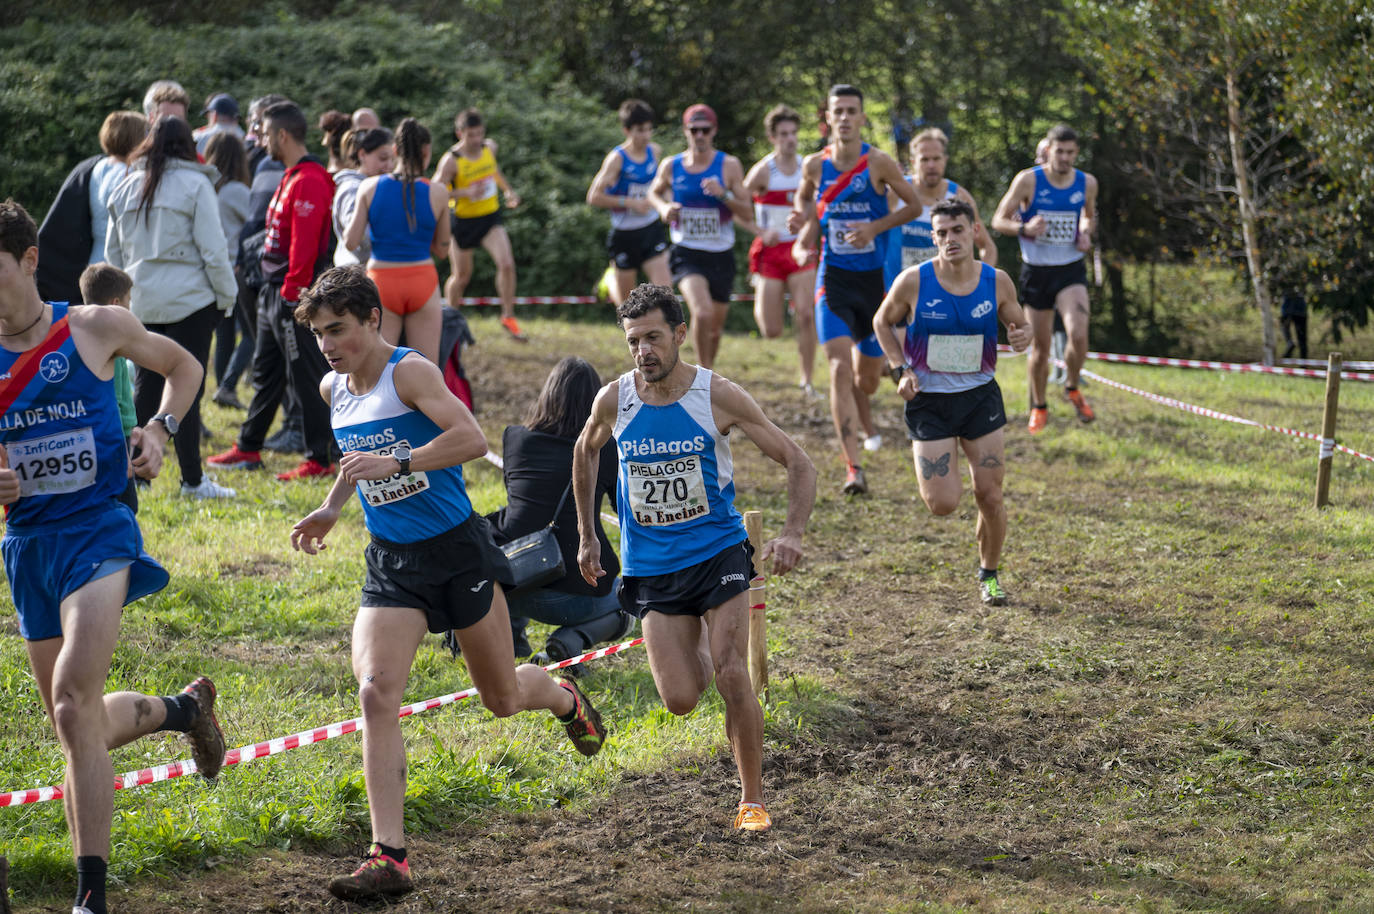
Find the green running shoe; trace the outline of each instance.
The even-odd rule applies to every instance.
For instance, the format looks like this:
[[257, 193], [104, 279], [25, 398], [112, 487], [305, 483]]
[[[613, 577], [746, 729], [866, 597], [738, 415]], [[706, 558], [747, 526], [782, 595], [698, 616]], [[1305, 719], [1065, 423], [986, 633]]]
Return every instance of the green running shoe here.
[[1008, 599], [1007, 595], [1001, 586], [996, 575], [980, 581], [980, 593], [982, 602], [987, 605], [994, 606], [1000, 606], [1005, 605]]

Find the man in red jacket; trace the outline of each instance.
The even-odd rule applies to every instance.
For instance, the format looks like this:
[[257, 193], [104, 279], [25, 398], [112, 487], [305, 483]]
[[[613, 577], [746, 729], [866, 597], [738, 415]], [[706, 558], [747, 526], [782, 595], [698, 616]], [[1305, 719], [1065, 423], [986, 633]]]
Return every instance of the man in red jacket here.
[[261, 267], [266, 284], [259, 295], [258, 341], [253, 364], [254, 397], [236, 443], [229, 451], [208, 458], [208, 463], [222, 468], [258, 469], [261, 465], [260, 451], [288, 384], [294, 385], [303, 406], [306, 459], [294, 469], [277, 475], [279, 479], [288, 480], [333, 474], [332, 441], [328, 410], [318, 394], [321, 379], [329, 368], [309, 332], [292, 317], [300, 296], [332, 262], [334, 242], [330, 218], [334, 182], [322, 162], [306, 153], [307, 118], [293, 102], [281, 101], [263, 111], [265, 142], [269, 155], [287, 168], [268, 209]]

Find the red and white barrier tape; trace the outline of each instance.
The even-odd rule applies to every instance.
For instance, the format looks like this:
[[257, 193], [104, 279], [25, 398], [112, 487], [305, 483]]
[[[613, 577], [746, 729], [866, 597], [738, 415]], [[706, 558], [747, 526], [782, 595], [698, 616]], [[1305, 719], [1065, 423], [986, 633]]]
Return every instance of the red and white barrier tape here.
[[[1182, 359], [1089, 351], [1086, 356], [1089, 360], [1171, 367], [1178, 367], [1242, 373], [1260, 373], [1324, 379], [1328, 373], [1324, 370], [1278, 366], [1273, 367], [1250, 363], [1234, 363], [1206, 360]], [[1365, 381], [1374, 381], [1374, 372], [1351, 371], [1343, 369], [1341, 374], [1342, 380]], [[1014, 352], [1009, 345], [999, 344], [997, 348], [1000, 356], [1013, 356], [1027, 354]], [[1350, 363], [1359, 367], [1367, 363]]]
[[[514, 304], [519, 305], [591, 304], [612, 304], [594, 296], [519, 296], [514, 299]], [[500, 305], [502, 300], [498, 297], [465, 297], [457, 300], [460, 306], [487, 306]], [[735, 293], [730, 296], [730, 301], [753, 301], [753, 296], [745, 293]]]
[[1324, 439], [1316, 434], [1262, 423], [1166, 397], [1123, 384], [1104, 377], [1094, 372], [1083, 370], [1082, 375], [1105, 385], [1141, 396], [1155, 402], [1207, 417], [1249, 426], [1320, 442], [1320, 458], [1330, 457], [1333, 451], [1340, 451], [1364, 460], [1374, 462], [1374, 457], [1342, 445], [1335, 444], [1332, 439]]
[[[275, 755], [304, 746], [335, 738], [364, 729], [363, 717], [347, 720], [230, 750], [226, 753], [224, 765], [229, 766]], [[197, 772], [194, 760], [184, 760], [129, 772], [114, 778], [114, 789], [119, 790], [161, 782]], [[64, 793], [59, 785], [0, 793], [0, 807], [32, 804], [62, 798]], [[397, 716], [403, 718], [457, 702], [477, 694], [475, 687], [403, 706]], [[553, 671], [579, 663], [602, 658], [642, 644], [643, 637], [584, 653], [578, 656], [544, 666], [545, 671]]]
[[[1327, 361], [1318, 359], [1279, 359], [1281, 365], [1304, 367], [1322, 367], [1327, 365]], [[1344, 361], [1343, 367], [1356, 370], [1369, 371], [1374, 371], [1374, 361]]]
[[749, 609], [752, 611], [766, 611], [766, 603], [764, 595], [766, 592], [764, 575], [757, 575], [751, 579], [749, 588], [750, 602]]

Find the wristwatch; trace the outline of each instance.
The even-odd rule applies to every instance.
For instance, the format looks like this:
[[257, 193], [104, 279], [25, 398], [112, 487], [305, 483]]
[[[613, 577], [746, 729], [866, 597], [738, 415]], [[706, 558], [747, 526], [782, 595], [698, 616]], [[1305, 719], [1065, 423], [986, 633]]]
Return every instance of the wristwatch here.
[[179, 422], [175, 416], [171, 413], [163, 413], [151, 417], [145, 425], [157, 422], [163, 425], [169, 438], [175, 436], [179, 429]]
[[894, 383], [899, 384], [903, 375], [909, 367], [905, 364], [901, 364], [894, 366], [888, 366], [888, 372]]
[[398, 462], [400, 469], [400, 475], [407, 475], [410, 473], [411, 457], [411, 449], [408, 445], [402, 444], [397, 446], [391, 451], [391, 456]]

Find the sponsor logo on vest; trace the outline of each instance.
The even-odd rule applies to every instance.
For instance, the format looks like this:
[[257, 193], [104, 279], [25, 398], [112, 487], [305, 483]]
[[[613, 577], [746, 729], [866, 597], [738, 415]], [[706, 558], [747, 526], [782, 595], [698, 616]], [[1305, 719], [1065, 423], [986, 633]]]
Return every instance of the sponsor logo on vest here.
[[992, 310], [993, 306], [992, 302], [985, 300], [976, 306], [971, 313], [971, 317], [975, 319], [980, 318], [986, 315]]
[[1071, 195], [1070, 200], [1071, 203], [1077, 204], [1082, 202], [1084, 198], [1084, 193], [1077, 191]]
[[49, 383], [58, 383], [65, 379], [69, 372], [70, 368], [67, 358], [60, 352], [52, 352], [45, 356], [40, 363], [39, 371], [44, 380]]
[[697, 435], [690, 439], [670, 441], [662, 441], [650, 438], [639, 440], [626, 440], [620, 442], [621, 455], [626, 458], [662, 455], [675, 455], [699, 452], [706, 448], [706, 438], [702, 435]]
[[6, 431], [34, 427], [50, 421], [81, 418], [89, 415], [85, 401], [78, 399], [65, 402], [49, 404], [45, 406], [16, 410], [4, 413], [0, 418], [0, 431]]
[[356, 451], [369, 450], [384, 445], [394, 443], [396, 439], [395, 430], [388, 428], [380, 432], [367, 434], [351, 433], [337, 442], [344, 451]]

